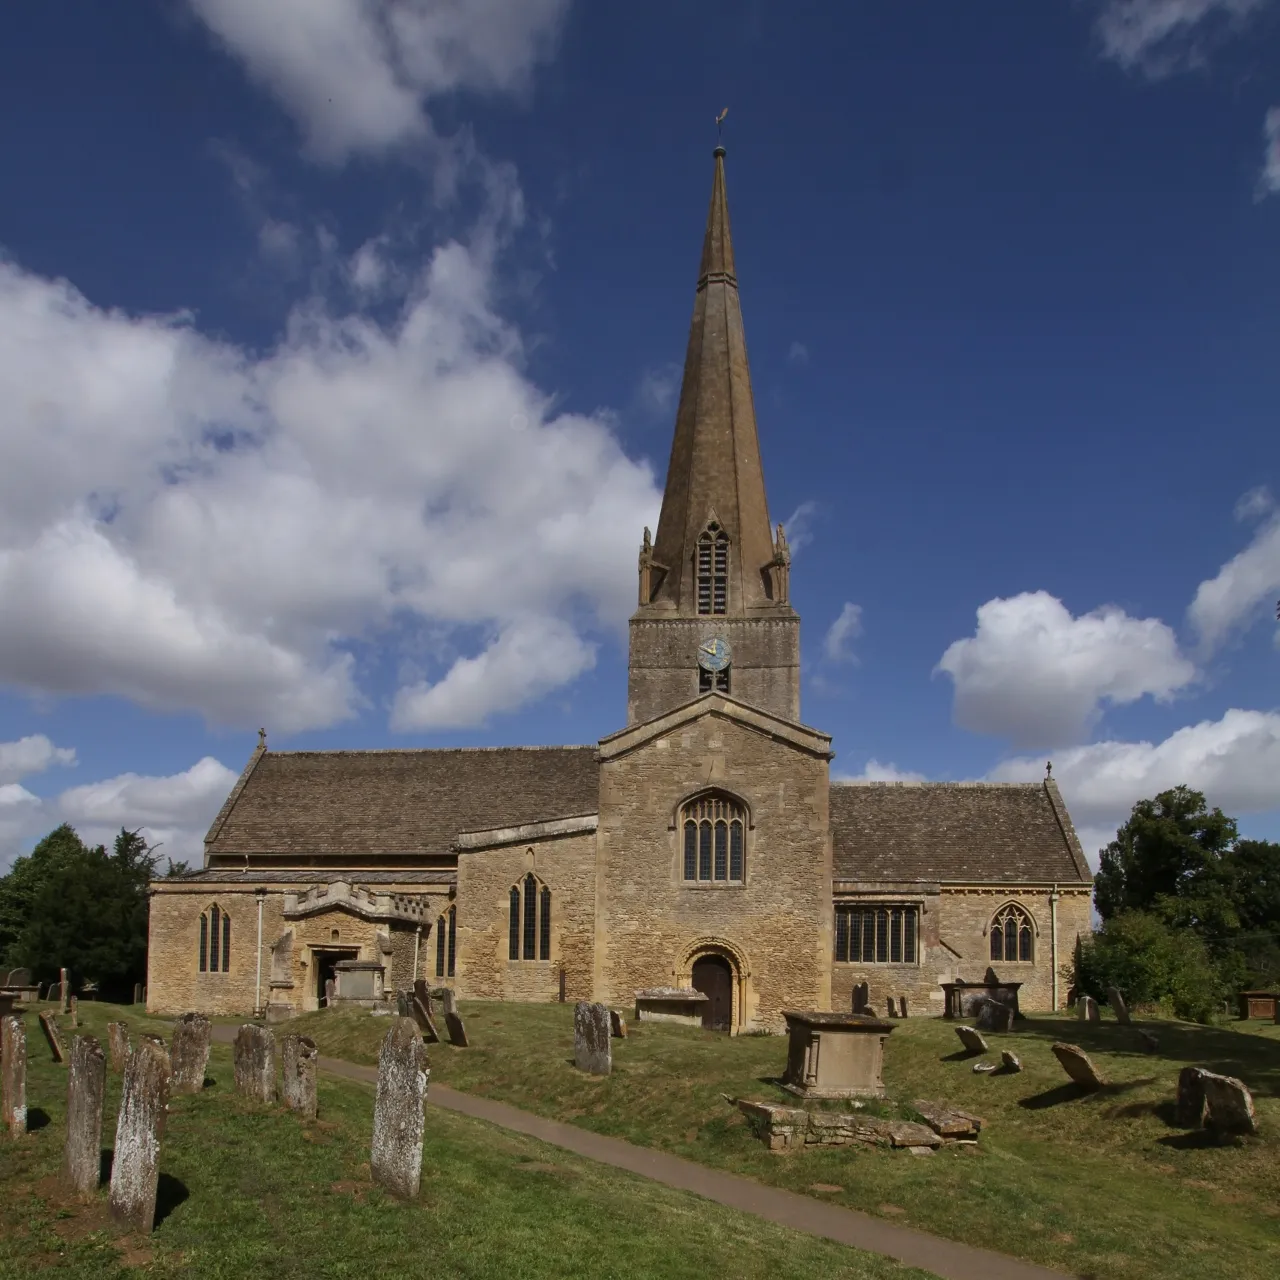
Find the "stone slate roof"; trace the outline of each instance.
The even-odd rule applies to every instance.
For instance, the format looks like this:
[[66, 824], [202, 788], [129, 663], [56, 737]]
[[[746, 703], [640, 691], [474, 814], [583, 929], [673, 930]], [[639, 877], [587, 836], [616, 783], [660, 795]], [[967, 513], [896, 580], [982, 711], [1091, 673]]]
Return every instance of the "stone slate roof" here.
[[183, 885], [191, 882], [229, 884], [241, 882], [253, 886], [264, 881], [274, 884], [325, 884], [341, 879], [361, 886], [392, 884], [451, 885], [456, 881], [456, 872], [448, 869], [409, 869], [386, 871], [358, 869], [354, 870], [328, 869], [263, 869], [255, 866], [249, 873], [231, 867], [203, 869], [180, 877], [167, 877], [158, 882], [163, 885]]
[[1072, 883], [1092, 878], [1055, 783], [877, 783], [832, 783], [830, 790], [830, 819], [833, 837], [834, 879], [880, 882], [991, 883], [1024, 881]]
[[460, 831], [519, 825], [595, 813], [598, 807], [598, 766], [595, 746], [473, 749], [433, 749], [366, 751], [259, 751], [206, 836], [206, 855], [215, 858], [242, 854], [283, 856], [405, 854], [448, 855]]

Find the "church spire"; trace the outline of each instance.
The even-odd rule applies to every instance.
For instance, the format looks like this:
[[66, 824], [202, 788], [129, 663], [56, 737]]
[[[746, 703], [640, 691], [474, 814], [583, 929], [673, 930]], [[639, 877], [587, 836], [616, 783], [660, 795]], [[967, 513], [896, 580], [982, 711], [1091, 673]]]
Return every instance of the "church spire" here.
[[642, 550], [640, 603], [684, 616], [711, 613], [739, 617], [764, 610], [788, 612], [785, 539], [775, 542], [769, 521], [731, 237], [724, 173], [724, 147], [714, 150], [714, 176], [673, 441], [656, 538]]

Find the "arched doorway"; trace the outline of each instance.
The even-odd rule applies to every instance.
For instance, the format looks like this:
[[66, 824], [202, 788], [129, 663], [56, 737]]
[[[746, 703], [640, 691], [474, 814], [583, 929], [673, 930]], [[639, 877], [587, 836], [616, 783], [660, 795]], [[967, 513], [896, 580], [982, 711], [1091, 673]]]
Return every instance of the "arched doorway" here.
[[724, 957], [717, 955], [704, 955], [697, 958], [692, 965], [691, 981], [693, 988], [709, 997], [703, 1016], [703, 1027], [715, 1030], [729, 1031], [732, 1025], [734, 976], [732, 966]]

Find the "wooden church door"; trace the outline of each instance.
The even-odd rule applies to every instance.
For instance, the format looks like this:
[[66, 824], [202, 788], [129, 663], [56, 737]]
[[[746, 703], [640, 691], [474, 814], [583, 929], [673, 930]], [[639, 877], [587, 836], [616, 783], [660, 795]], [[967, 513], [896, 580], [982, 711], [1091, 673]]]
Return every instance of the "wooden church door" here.
[[692, 986], [709, 997], [703, 1013], [703, 1026], [711, 1029], [728, 1031], [731, 1027], [733, 974], [729, 963], [720, 956], [704, 956], [696, 960], [692, 968]]

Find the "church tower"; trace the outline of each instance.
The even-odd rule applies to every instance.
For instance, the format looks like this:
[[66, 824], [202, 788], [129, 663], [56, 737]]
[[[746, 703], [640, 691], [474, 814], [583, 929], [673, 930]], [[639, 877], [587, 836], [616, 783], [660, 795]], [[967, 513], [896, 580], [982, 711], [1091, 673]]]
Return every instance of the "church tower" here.
[[638, 606], [630, 621], [628, 724], [641, 723], [715, 689], [789, 720], [799, 720], [799, 618], [789, 604], [789, 554], [781, 525], [775, 535], [769, 520], [731, 236], [724, 175], [724, 147], [714, 149], [714, 177], [671, 453], [655, 539], [646, 528], [640, 553]]

